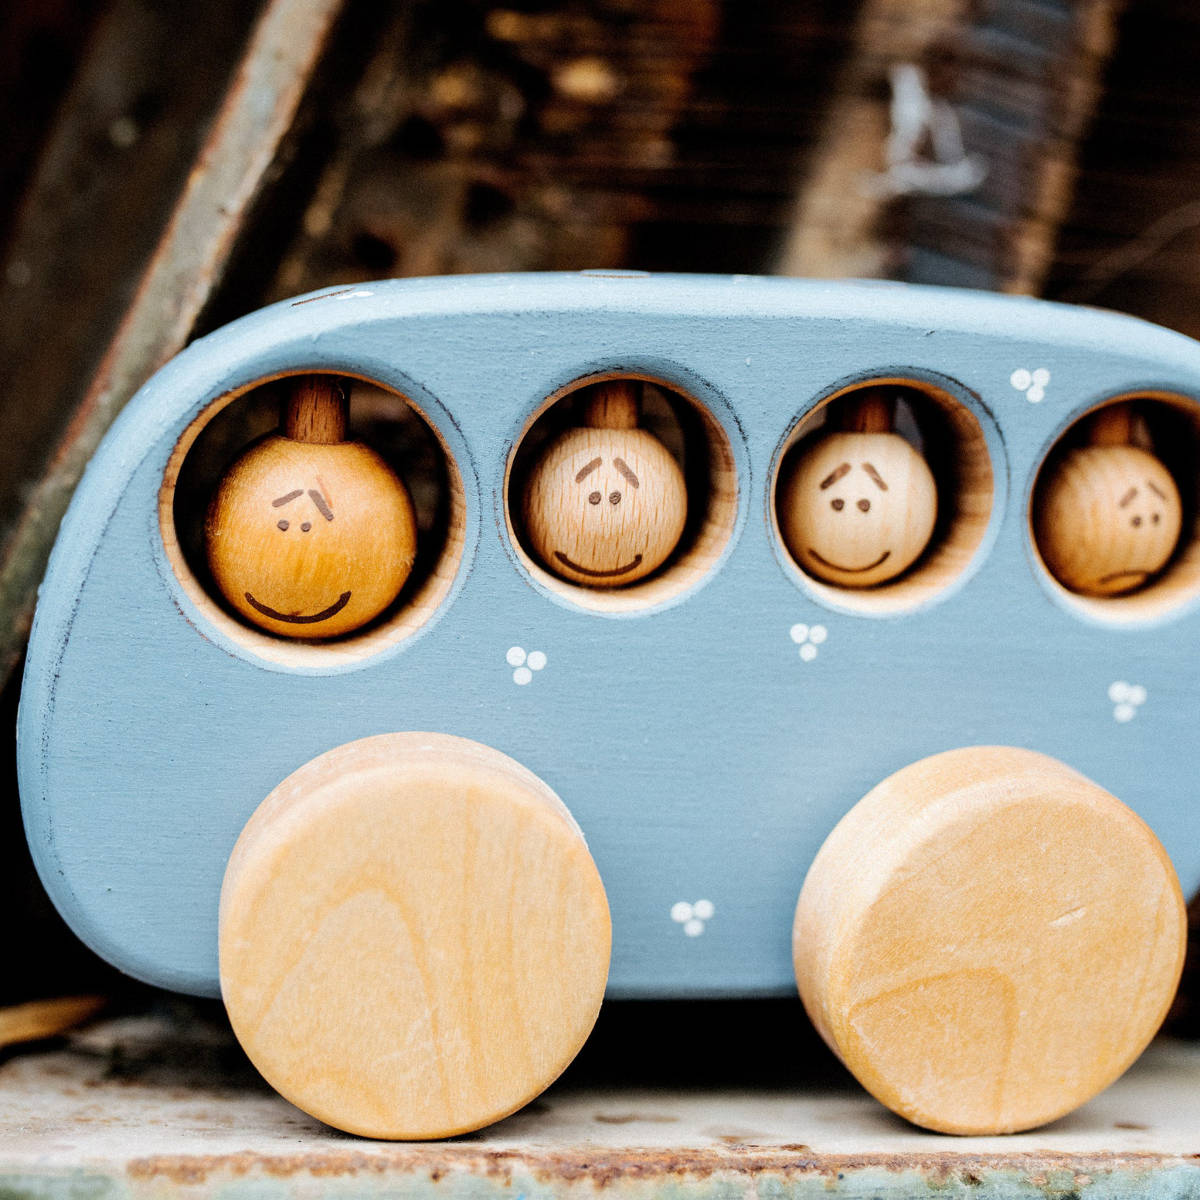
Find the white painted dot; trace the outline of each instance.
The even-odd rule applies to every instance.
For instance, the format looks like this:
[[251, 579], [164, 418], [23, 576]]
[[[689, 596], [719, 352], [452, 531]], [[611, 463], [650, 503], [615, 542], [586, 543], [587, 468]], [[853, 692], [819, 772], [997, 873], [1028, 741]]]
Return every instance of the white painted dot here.
[[679, 901], [672, 906], [670, 914], [673, 921], [682, 924], [690, 921], [693, 917], [693, 906], [689, 903], [685, 901]]
[[1129, 703], [1135, 706], [1139, 706], [1146, 702], [1147, 696], [1147, 691], [1145, 687], [1141, 685], [1132, 685], [1129, 689], [1127, 699]]
[[693, 909], [695, 917], [705, 921], [710, 920], [714, 915], [715, 911], [715, 907], [712, 902], [706, 899], [701, 899], [694, 904]]
[[811, 662], [817, 655], [818, 651], [816, 646], [810, 643], [800, 646], [799, 651], [799, 655], [802, 660], [806, 662]]
[[1032, 380], [1033, 384], [1040, 388], [1044, 388], [1049, 384], [1051, 377], [1049, 370], [1044, 368], [1037, 368], [1032, 373]]
[[821, 645], [826, 641], [828, 634], [827, 628], [822, 625], [815, 625], [810, 628], [809, 637], [810, 641], [816, 645]]
[[521, 646], [513, 646], [507, 651], [506, 660], [509, 665], [515, 667], [521, 666], [526, 660], [526, 652]]
[[1036, 404], [1041, 402], [1045, 396], [1045, 392], [1043, 388], [1035, 385], [1030, 387], [1026, 394], [1028, 402]]
[[540, 671], [547, 665], [547, 657], [545, 653], [541, 651], [533, 651], [528, 654], [527, 663], [528, 667], [533, 671]]
[[1108, 690], [1108, 698], [1115, 704], [1124, 702], [1128, 700], [1130, 691], [1130, 685], [1124, 681], [1115, 681], [1110, 686]]
[[523, 686], [529, 684], [533, 677], [532, 673], [528, 667], [522, 666], [516, 669], [513, 673], [513, 679], [516, 684]]
[[809, 634], [809, 628], [807, 624], [797, 623], [792, 626], [789, 631], [789, 636], [794, 643], [801, 644], [808, 640]]
[[1024, 368], [1018, 368], [1012, 374], [1010, 378], [1011, 386], [1015, 389], [1023, 392], [1027, 390], [1033, 381], [1030, 371]]
[[1117, 705], [1114, 710], [1114, 719], [1120, 723], [1125, 723], [1133, 719], [1136, 714], [1136, 709], [1132, 704], [1123, 703]]
[[703, 921], [694, 918], [684, 923], [684, 931], [687, 936], [692, 937], [696, 937], [700, 935], [704, 932], [705, 926]]

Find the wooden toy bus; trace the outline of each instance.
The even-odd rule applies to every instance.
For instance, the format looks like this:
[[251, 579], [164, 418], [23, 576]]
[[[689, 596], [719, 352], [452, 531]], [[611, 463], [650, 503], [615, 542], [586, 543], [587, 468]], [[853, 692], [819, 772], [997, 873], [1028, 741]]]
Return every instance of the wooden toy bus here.
[[74, 497], [41, 589], [18, 721], [20, 785], [28, 835], [44, 885], [72, 927], [96, 951], [139, 980], [197, 995], [223, 995], [245, 1050], [280, 1093], [323, 1120], [368, 1137], [448, 1137], [512, 1113], [562, 1072], [608, 997], [759, 997], [800, 992], [817, 1027], [873, 1094], [919, 1124], [959, 1133], [1028, 1128], [1079, 1105], [1124, 1070], [1160, 1024], [1181, 971], [1185, 895], [1200, 885], [1200, 817], [1194, 793], [1200, 650], [1200, 347], [1134, 319], [1021, 298], [883, 284], [611, 272], [394, 281], [326, 290], [249, 315], [192, 345], [148, 382], [111, 429]]

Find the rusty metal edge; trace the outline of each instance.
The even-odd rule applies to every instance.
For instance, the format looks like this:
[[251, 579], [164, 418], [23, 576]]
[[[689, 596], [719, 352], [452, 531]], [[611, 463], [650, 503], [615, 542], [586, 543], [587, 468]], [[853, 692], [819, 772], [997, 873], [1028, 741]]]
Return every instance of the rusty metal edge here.
[[[295, 1155], [250, 1153], [215, 1156], [157, 1156], [132, 1160], [119, 1169], [87, 1172], [99, 1195], [142, 1196], [186, 1191], [190, 1196], [219, 1196], [224, 1200], [265, 1195], [436, 1197], [592, 1197], [604, 1191], [627, 1197], [726, 1200], [742, 1197], [800, 1200], [809, 1196], [896, 1197], [936, 1196], [1082, 1198], [1191, 1196], [1200, 1191], [1200, 1163], [1189, 1157], [1152, 1154], [934, 1154], [820, 1155], [735, 1147], [722, 1150], [605, 1149], [583, 1146], [562, 1151], [478, 1150], [449, 1144]], [[23, 1197], [78, 1195], [79, 1173], [69, 1176], [25, 1175]]]
[[1065, 1173], [1091, 1180], [1114, 1171], [1133, 1172], [1189, 1165], [1200, 1179], [1200, 1155], [1182, 1156], [1153, 1152], [1090, 1152], [938, 1153], [816, 1154], [807, 1148], [734, 1146], [718, 1149], [611, 1148], [582, 1146], [564, 1150], [509, 1148], [478, 1149], [467, 1145], [429, 1143], [406, 1145], [372, 1145], [371, 1149], [277, 1155], [250, 1151], [235, 1154], [150, 1156], [131, 1160], [125, 1169], [131, 1178], [161, 1178], [190, 1183], [217, 1174], [227, 1178], [258, 1176], [285, 1177], [299, 1173], [314, 1177], [406, 1175], [423, 1176], [435, 1183], [452, 1172], [510, 1183], [519, 1176], [565, 1183], [586, 1179], [599, 1187], [620, 1180], [721, 1176], [772, 1173], [785, 1177], [812, 1175], [828, 1178], [870, 1169], [891, 1173], [914, 1171], [941, 1180], [997, 1172], [1016, 1173], [1044, 1183], [1051, 1175]]
[[277, 150], [293, 126], [305, 89], [347, 0], [269, 0], [257, 22], [207, 138], [138, 285], [128, 310], [108, 345], [80, 403], [14, 527], [0, 559], [0, 683], [7, 678], [18, 659], [31, 622], [36, 593], [61, 519], [86, 465], [112, 421], [146, 378], [186, 344], [206, 303], [223, 276], [242, 221], [267, 185]]

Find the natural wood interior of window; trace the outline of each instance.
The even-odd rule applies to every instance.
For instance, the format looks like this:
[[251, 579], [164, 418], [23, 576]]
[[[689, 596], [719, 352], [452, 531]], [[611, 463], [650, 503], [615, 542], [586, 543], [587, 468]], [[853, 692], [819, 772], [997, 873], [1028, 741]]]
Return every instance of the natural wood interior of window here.
[[[159, 496], [158, 515], [166, 556], [181, 587], [211, 625], [254, 655], [279, 665], [306, 668], [329, 668], [359, 663], [414, 634], [434, 613], [447, 597], [461, 563], [465, 538], [465, 496], [461, 473], [438, 430], [410, 400], [364, 377], [351, 376], [385, 392], [398, 405], [407, 405], [428, 427], [443, 454], [448, 488], [448, 511], [440, 534], [441, 544], [429, 570], [405, 588], [383, 616], [358, 633], [326, 641], [306, 641], [272, 636], [248, 627], [219, 602], [188, 559], [181, 542], [178, 520], [202, 520], [202, 514], [177, 512], [176, 489], [186, 458], [207, 425], [231, 404], [288, 373], [281, 373], [220, 397], [202, 411], [181, 436], [168, 461]], [[353, 436], [354, 409], [351, 414]]]
[[[991, 517], [995, 488], [991, 459], [982, 426], [972, 412], [949, 393], [925, 381], [897, 376], [866, 379], [831, 394], [800, 420], [779, 454], [772, 484], [770, 517], [784, 560], [813, 594], [831, 606], [875, 616], [891, 615], [921, 607], [953, 584], [973, 560], [982, 542]], [[873, 587], [860, 589], [839, 587], [817, 580], [796, 563], [780, 534], [776, 506], [777, 486], [795, 448], [808, 437], [819, 436], [831, 407], [858, 390], [882, 385], [907, 389], [911, 397], [910, 410], [927, 448], [926, 454], [938, 485], [939, 514], [929, 547], [908, 570], [894, 580]]]

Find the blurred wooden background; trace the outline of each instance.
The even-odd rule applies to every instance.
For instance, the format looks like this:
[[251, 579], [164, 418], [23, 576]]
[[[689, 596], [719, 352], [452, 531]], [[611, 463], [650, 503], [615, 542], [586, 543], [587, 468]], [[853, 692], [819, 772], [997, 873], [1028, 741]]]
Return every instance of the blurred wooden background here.
[[[1200, 336], [1194, 279], [1200, 248], [1200, 10], [1179, 0], [675, 0], [262, 0], [12, 0], [0, 13], [0, 345], [7, 383], [0, 401], [0, 666], [7, 680], [0, 719], [12, 728], [20, 652], [49, 543], [83, 464], [115, 413], [154, 368], [194, 337], [263, 303], [324, 285], [397, 275], [624, 266], [655, 270], [871, 276], [1027, 293], [1118, 308]], [[4, 924], [0, 1002], [117, 982], [61, 928], [32, 875], [14, 801], [0, 805], [0, 900], [17, 919]], [[1195, 1025], [1186, 990], [1178, 1027]]]

